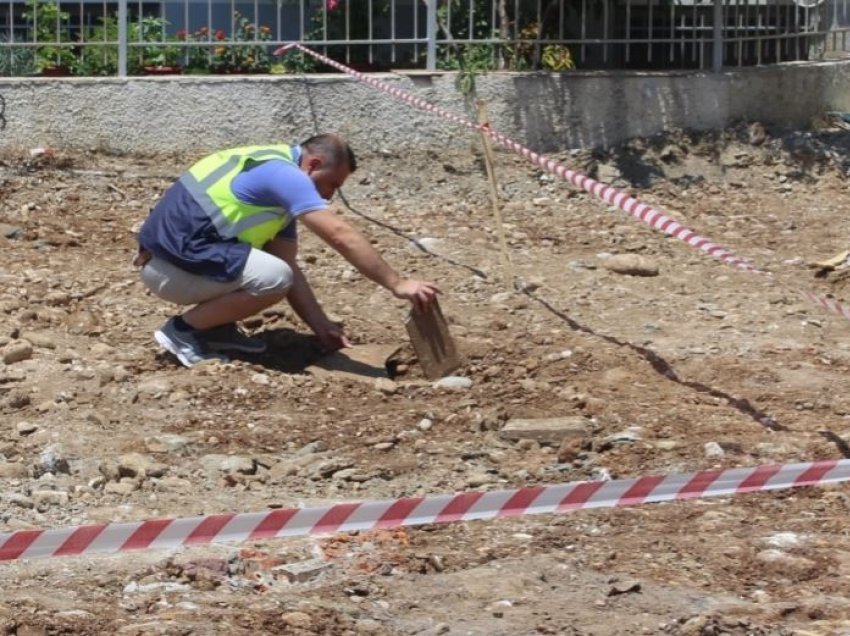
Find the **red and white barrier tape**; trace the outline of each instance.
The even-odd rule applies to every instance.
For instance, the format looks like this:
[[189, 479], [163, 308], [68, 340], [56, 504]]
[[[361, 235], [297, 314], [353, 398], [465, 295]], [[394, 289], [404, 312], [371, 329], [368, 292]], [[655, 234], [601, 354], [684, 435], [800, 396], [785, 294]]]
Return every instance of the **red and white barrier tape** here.
[[0, 561], [123, 552], [137, 550], [171, 549], [210, 543], [236, 543], [254, 540], [289, 537], [544, 514], [561, 514], [583, 509], [606, 508], [774, 490], [804, 486], [830, 484], [850, 481], [850, 459], [703, 471], [607, 481], [581, 482], [486, 492], [466, 492], [455, 494], [336, 504], [323, 507], [283, 509], [241, 514], [232, 513], [138, 522], [81, 526], [49, 530], [27, 530], [0, 535]]
[[480, 125], [437, 106], [406, 91], [399, 89], [377, 79], [361, 73], [297, 43], [290, 43], [276, 50], [274, 55], [279, 55], [292, 48], [296, 48], [347, 74], [354, 76], [359, 80], [406, 102], [415, 107], [432, 113], [472, 130], [482, 131], [498, 144], [524, 157], [549, 172], [600, 198], [610, 205], [615, 206], [658, 230], [681, 240], [730, 265], [750, 271], [759, 271], [750, 260], [735, 255], [730, 251], [695, 233], [656, 209], [612, 187], [576, 172], [548, 157], [532, 150], [496, 131], [487, 125]]
[[[274, 55], [279, 55], [290, 49], [296, 48], [337, 69], [367, 84], [404, 101], [413, 106], [475, 131], [482, 131], [500, 145], [520, 155], [560, 178], [569, 182], [637, 218], [655, 229], [677, 238], [725, 263], [750, 272], [771, 275], [766, 270], [758, 268], [751, 260], [734, 255], [731, 251], [697, 234], [648, 204], [643, 203], [621, 191], [572, 170], [554, 160], [532, 150], [485, 125], [477, 124], [403, 90], [357, 71], [298, 43], [290, 43], [277, 49]], [[826, 310], [850, 320], [850, 308], [833, 298], [821, 297], [804, 290], [794, 290], [808, 300]]]

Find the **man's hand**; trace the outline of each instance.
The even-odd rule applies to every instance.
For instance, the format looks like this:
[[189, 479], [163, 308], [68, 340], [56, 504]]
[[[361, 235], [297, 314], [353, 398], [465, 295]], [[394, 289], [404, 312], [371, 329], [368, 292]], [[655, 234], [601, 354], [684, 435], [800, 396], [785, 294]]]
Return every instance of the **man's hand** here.
[[435, 300], [438, 294], [442, 293], [440, 289], [435, 284], [430, 282], [411, 279], [401, 279], [398, 283], [393, 286], [391, 291], [397, 298], [409, 300], [417, 311], [422, 312], [426, 311]]
[[351, 348], [352, 344], [344, 332], [342, 326], [329, 320], [326, 320], [313, 329], [321, 344], [327, 351], [332, 352], [345, 348]]

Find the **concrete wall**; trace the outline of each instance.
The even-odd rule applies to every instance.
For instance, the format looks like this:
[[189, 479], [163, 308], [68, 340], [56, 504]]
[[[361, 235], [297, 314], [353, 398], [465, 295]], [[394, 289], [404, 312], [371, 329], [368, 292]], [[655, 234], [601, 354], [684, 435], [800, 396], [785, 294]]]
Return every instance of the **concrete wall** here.
[[[0, 149], [30, 148], [49, 145], [59, 148], [99, 148], [122, 152], [200, 151], [239, 144], [298, 140], [317, 130], [338, 132], [348, 137], [357, 151], [410, 147], [435, 149], [469, 145], [470, 136], [453, 124], [410, 106], [346, 76], [178, 77], [139, 78], [0, 79], [0, 96], [4, 97], [6, 126], [0, 133]], [[514, 139], [543, 151], [616, 144], [635, 136], [647, 136], [672, 128], [703, 130], [718, 129], [741, 120], [802, 127], [823, 110], [850, 110], [850, 61], [823, 63], [797, 63], [717, 74], [688, 72], [653, 73], [609, 72], [554, 74], [491, 73], [478, 78], [479, 94], [487, 100], [493, 127]], [[465, 113], [463, 100], [454, 85], [454, 74], [431, 74], [383, 75], [383, 80], [457, 113]]]

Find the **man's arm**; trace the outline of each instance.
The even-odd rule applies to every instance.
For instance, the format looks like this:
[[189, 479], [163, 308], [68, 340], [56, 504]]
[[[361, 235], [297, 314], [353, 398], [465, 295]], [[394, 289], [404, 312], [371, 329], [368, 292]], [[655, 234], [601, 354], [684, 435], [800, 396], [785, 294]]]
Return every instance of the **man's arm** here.
[[264, 246], [264, 250], [285, 261], [293, 271], [293, 284], [287, 295], [287, 300], [295, 312], [310, 328], [328, 348], [335, 349], [352, 346], [341, 327], [329, 319], [323, 310], [306, 278], [297, 263], [297, 241], [275, 237]]
[[409, 300], [418, 310], [424, 310], [432, 303], [440, 291], [437, 286], [429, 282], [403, 278], [389, 266], [369, 242], [359, 231], [330, 210], [326, 209], [307, 213], [299, 217], [306, 226], [356, 267], [361, 274], [390, 291], [398, 298]]

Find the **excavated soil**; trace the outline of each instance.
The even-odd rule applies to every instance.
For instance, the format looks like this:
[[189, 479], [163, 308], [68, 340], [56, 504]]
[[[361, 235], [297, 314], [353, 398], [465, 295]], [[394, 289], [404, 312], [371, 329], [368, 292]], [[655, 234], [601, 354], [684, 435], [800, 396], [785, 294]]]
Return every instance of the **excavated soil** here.
[[[467, 390], [436, 389], [422, 375], [404, 329], [405, 307], [303, 231], [302, 264], [328, 312], [343, 322], [357, 345], [399, 346], [390, 383], [306, 371], [322, 354], [286, 305], [243, 325], [269, 342], [267, 354], [186, 370], [156, 347], [151, 332], [176, 310], [146, 293], [132, 264], [134, 232], [157, 197], [193, 157], [136, 157], [65, 151], [6, 154], [0, 173], [0, 344], [6, 362], [0, 373], [0, 532], [315, 504], [850, 456], [849, 323], [807, 302], [798, 291], [850, 296], [850, 279], [844, 270], [818, 275], [808, 264], [848, 249], [850, 192], [846, 178], [850, 141], [843, 129], [765, 132], [755, 125], [708, 136], [673, 134], [606, 152], [574, 152], [558, 157], [568, 165], [614, 183], [771, 272], [767, 277], [729, 267], [552, 178], [516, 156], [498, 153], [496, 167], [510, 254], [521, 291], [504, 284], [482, 156], [471, 138], [469, 153], [364, 156], [337, 206], [399, 270], [437, 282], [444, 289], [443, 308], [466, 362], [458, 372], [474, 382]], [[31, 636], [46, 634], [598, 634], [850, 634], [849, 497], [845, 485], [544, 516], [180, 550], [14, 562], [0, 568], [0, 633]], [[504, 439], [499, 432], [509, 418], [585, 417], [588, 434], [561, 447]], [[608, 259], [621, 254], [641, 255], [659, 275], [637, 276], [613, 272]], [[295, 563], [306, 571], [291, 581], [284, 570]]]

